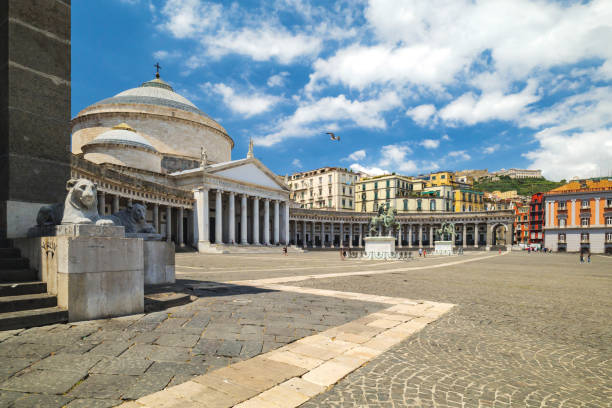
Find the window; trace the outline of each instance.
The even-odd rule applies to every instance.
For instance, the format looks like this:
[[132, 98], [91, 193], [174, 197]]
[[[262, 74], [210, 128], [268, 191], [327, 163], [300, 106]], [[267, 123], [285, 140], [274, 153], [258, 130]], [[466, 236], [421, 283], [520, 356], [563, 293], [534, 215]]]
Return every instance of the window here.
[[590, 204], [588, 200], [582, 200], [581, 203], [581, 208], [589, 208], [590, 206]]
[[328, 183], [332, 183], [332, 175], [328, 175]]
[[390, 186], [390, 180], [386, 180], [386, 187], [389, 188]]
[[347, 204], [346, 203], [345, 199], [342, 199], [342, 205], [343, 207]]
[[352, 200], [349, 200], [349, 206], [352, 207], [353, 205], [353, 204]]
[[422, 210], [422, 208], [421, 203], [422, 205], [422, 201], [423, 200], [419, 199], [417, 201], [417, 210], [420, 210], [418, 211]]
[[403, 200], [403, 208], [406, 212], [408, 209], [408, 200], [404, 199], [406, 200]]
[[581, 218], [581, 226], [589, 226], [590, 224], [590, 219], [588, 218]]
[[365, 184], [366, 183], [362, 184], [362, 190], [365, 191], [366, 189], [366, 185]]
[[322, 195], [322, 189], [320, 186], [319, 191], [319, 195]]
[[345, 188], [343, 185], [342, 190], [342, 194], [345, 195]]
[[447, 200], [446, 205], [446, 211], [450, 211], [450, 204]]
[[612, 198], [608, 198], [606, 202], [606, 207], [608, 208], [612, 208]]
[[378, 193], [376, 190], [374, 193], [374, 198], [375, 200], [378, 199]]
[[430, 209], [431, 211], [435, 211], [436, 209], [436, 201], [434, 200], [430, 200]]
[[581, 233], [581, 242], [584, 243], [588, 243], [589, 241], [589, 233]]
[[436, 180], [436, 176], [431, 176], [431, 180]]
[[445, 179], [446, 177], [446, 175], [441, 175], [440, 177], [441, 179]]
[[333, 200], [329, 199], [328, 204], [329, 207], [332, 207], [332, 201]]
[[386, 191], [386, 198], [389, 199], [390, 197], [390, 191], [388, 188]]
[[605, 237], [607, 243], [612, 242], [612, 232], [606, 232], [606, 236]]
[[352, 192], [352, 188], [349, 188], [349, 195], [350, 195], [354, 194]]
[[465, 212], [465, 204], [463, 204], [462, 207], [462, 212]]
[[559, 218], [558, 223], [560, 227], [565, 227], [566, 225], [566, 219], [564, 218]]
[[332, 189], [331, 185], [328, 189], [328, 194], [331, 195], [332, 193]]
[[376, 181], [374, 184], [374, 189], [378, 189], [378, 184]]
[[378, 209], [378, 203], [375, 202], [373, 205], [373, 211], [377, 211]]
[[608, 226], [612, 226], [612, 217], [606, 217], [606, 225]]
[[558, 209], [561, 210], [565, 210], [566, 208], [566, 201], [560, 201], [558, 204]]
[[562, 233], [558, 234], [558, 242], [561, 243], [565, 243], [566, 241], [566, 237], [565, 233]]

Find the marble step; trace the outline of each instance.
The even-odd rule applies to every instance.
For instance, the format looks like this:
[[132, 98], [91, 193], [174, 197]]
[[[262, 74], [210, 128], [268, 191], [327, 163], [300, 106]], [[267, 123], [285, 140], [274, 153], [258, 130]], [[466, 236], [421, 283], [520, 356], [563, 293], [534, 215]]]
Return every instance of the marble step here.
[[25, 258], [16, 257], [14, 258], [0, 258], [0, 270], [15, 269], [25, 269], [29, 267], [29, 261]]
[[43, 282], [39, 281], [32, 281], [30, 282], [18, 282], [4, 283], [0, 284], [0, 297], [7, 296], [14, 296], [32, 294], [46, 293], [47, 289], [47, 284]]
[[47, 308], [57, 306], [57, 300], [56, 296], [45, 293], [40, 294], [31, 294], [12, 296], [8, 296], [0, 297], [0, 313], [16, 312], [17, 311]]
[[0, 283], [30, 282], [38, 280], [37, 272], [33, 270], [24, 268], [16, 269], [0, 269]]
[[0, 313], [0, 331], [41, 326], [45, 325], [68, 322], [68, 311], [59, 307], [48, 307], [39, 309], [27, 310], [5, 313]]
[[19, 258], [21, 257], [20, 250], [17, 248], [0, 248], [0, 258]]

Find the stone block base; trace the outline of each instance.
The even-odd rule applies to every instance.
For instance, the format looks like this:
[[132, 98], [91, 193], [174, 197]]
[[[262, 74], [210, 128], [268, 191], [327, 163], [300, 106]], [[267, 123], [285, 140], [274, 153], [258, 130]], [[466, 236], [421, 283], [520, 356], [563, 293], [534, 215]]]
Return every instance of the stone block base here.
[[380, 236], [376, 237], [364, 237], [365, 245], [365, 255], [371, 259], [380, 259], [382, 260], [391, 258], [391, 254], [395, 254], [395, 238], [387, 236]]
[[174, 244], [164, 241], [143, 241], [144, 275], [144, 285], [150, 285], [175, 283], [175, 251]]

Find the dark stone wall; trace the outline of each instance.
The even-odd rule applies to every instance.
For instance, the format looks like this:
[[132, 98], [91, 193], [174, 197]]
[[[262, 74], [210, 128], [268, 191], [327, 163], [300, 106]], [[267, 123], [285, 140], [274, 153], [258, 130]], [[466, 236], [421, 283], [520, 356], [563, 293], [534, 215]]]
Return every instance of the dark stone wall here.
[[200, 167], [200, 161], [191, 159], [183, 158], [168, 156], [164, 156], [161, 163], [162, 169], [164, 169], [167, 173], [171, 173]]
[[[70, 173], [69, 145], [70, 141], [70, 0], [1, 0], [0, 6], [0, 135], [0, 202], [15, 201], [37, 203], [62, 202], [65, 192], [65, 185]], [[4, 210], [0, 216], [0, 238], [3, 234], [12, 214], [6, 214], [6, 205], [0, 205]]]

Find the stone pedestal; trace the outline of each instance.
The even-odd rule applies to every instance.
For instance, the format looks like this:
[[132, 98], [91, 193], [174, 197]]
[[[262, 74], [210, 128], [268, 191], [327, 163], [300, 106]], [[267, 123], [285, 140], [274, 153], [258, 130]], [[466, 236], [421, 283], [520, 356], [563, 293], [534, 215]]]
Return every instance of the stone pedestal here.
[[395, 253], [395, 237], [385, 236], [378, 236], [376, 237], [368, 237], [364, 238], [365, 244], [365, 255], [371, 259], [389, 259], [391, 255]]
[[161, 234], [138, 233], [127, 233], [126, 238], [139, 238], [143, 239], [144, 282], [145, 285], [168, 284], [175, 283], [175, 248], [174, 244], [162, 240]]
[[87, 225], [59, 225], [56, 230], [56, 237], [45, 237], [41, 252], [43, 272], [49, 286], [49, 291], [58, 296], [58, 306], [68, 309], [70, 322], [142, 313], [144, 309], [144, 277], [143, 238], [125, 238], [124, 227]]
[[434, 255], [453, 255], [453, 242], [451, 241], [435, 241], [434, 244]]

